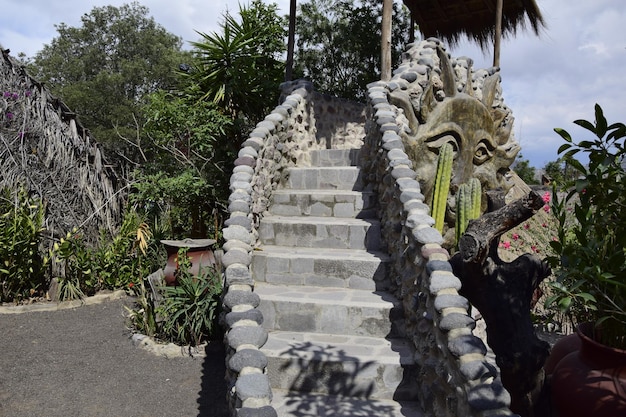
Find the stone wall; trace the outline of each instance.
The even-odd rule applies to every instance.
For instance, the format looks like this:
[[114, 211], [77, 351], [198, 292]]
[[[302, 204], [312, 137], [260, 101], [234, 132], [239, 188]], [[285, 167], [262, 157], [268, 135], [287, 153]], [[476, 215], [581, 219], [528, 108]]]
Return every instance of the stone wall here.
[[472, 334], [476, 322], [468, 314], [469, 302], [458, 294], [462, 282], [452, 273], [448, 252], [441, 247], [443, 237], [433, 226], [434, 222], [424, 201], [412, 162], [407, 156], [400, 134], [402, 113], [387, 101], [387, 83], [379, 82], [369, 85], [369, 98], [367, 134], [361, 153], [367, 180], [378, 193], [382, 234], [392, 259], [391, 274], [392, 290], [404, 306], [407, 334], [415, 346], [421, 389], [419, 400], [429, 415], [446, 417], [459, 416], [504, 416], [513, 414], [509, 411], [510, 397], [498, 379], [498, 370], [486, 360], [486, 348], [482, 340]]

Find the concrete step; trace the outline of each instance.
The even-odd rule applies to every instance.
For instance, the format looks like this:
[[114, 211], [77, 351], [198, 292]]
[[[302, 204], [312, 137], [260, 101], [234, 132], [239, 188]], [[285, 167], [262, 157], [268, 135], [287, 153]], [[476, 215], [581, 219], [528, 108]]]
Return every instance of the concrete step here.
[[279, 417], [372, 417], [376, 416], [385, 417], [424, 417], [425, 415], [418, 403], [413, 401], [377, 400], [317, 394], [311, 394], [274, 389], [272, 404], [275, 408]]
[[338, 219], [327, 217], [297, 217], [266, 215], [261, 221], [259, 227], [259, 238], [262, 244], [282, 246], [354, 249], [365, 249], [375, 251], [381, 248], [380, 222], [376, 220], [364, 219]]
[[401, 303], [388, 293], [344, 288], [278, 285], [256, 282], [255, 291], [261, 298], [259, 309], [263, 314], [263, 327], [269, 330], [320, 333], [375, 337], [397, 336], [403, 334], [403, 316]]
[[389, 288], [389, 282], [387, 277], [389, 256], [381, 252], [369, 252], [364, 250], [320, 248], [299, 248], [279, 246], [261, 246], [253, 253], [251, 269], [255, 282], [264, 282], [273, 284], [296, 285], [308, 285], [320, 287], [333, 287], [369, 290], [385, 290]]
[[360, 149], [324, 149], [320, 150], [314, 150], [310, 151], [311, 162], [312, 166], [321, 167], [348, 166], [359, 166], [359, 161]]
[[279, 189], [274, 192], [272, 204], [269, 209], [270, 214], [285, 216], [312, 216], [346, 218], [373, 218], [376, 214], [376, 195], [371, 191], [313, 190], [301, 190]]
[[347, 397], [392, 400], [409, 400], [417, 398], [416, 375], [412, 375], [417, 371], [413, 358], [413, 351], [406, 339], [390, 339], [343, 335], [275, 331], [270, 333], [267, 342], [262, 348], [268, 359], [268, 375], [273, 389], [321, 394], [339, 395]]
[[317, 190], [321, 189], [328, 190], [361, 190], [363, 186], [360, 168], [351, 166], [346, 167], [343, 166], [339, 167], [293, 167], [288, 169], [288, 177], [286, 182], [282, 188], [290, 189], [311, 190]]

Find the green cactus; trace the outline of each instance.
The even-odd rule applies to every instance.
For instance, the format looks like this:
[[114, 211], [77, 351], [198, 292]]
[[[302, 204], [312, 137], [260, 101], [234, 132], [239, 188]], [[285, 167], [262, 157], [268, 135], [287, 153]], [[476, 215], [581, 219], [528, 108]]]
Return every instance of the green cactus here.
[[433, 192], [432, 211], [432, 215], [435, 221], [435, 228], [441, 233], [443, 232], [443, 228], [451, 177], [452, 172], [453, 152], [453, 148], [451, 144], [447, 143], [441, 146], [438, 159], [437, 170]]
[[457, 217], [455, 226], [456, 238], [457, 243], [462, 235], [466, 230], [470, 220], [480, 218], [481, 208], [481, 198], [482, 194], [481, 187], [479, 180], [473, 177], [468, 184], [462, 184], [459, 188], [456, 198], [456, 213]]
[[480, 181], [476, 178], [471, 178], [469, 182], [471, 193], [471, 204], [472, 206], [471, 215], [469, 218], [470, 220], [479, 218], [481, 213], [482, 191]]

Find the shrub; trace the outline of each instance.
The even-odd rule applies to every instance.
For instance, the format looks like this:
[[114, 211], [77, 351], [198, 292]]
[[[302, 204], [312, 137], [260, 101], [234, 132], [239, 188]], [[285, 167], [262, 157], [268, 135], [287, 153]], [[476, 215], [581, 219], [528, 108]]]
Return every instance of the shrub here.
[[14, 301], [18, 302], [23, 299], [37, 295], [42, 296], [47, 289], [46, 267], [48, 267], [49, 259], [41, 254], [39, 247], [43, 232], [44, 206], [41, 200], [29, 197], [26, 191], [22, 189], [14, 191], [6, 187], [0, 190], [0, 302]]

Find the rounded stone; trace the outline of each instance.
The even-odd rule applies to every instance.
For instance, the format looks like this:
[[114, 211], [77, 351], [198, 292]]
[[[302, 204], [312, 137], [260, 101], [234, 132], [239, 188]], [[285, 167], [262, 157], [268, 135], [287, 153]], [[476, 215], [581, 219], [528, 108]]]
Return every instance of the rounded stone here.
[[239, 240], [243, 242], [248, 244], [252, 244], [253, 240], [251, 233], [244, 227], [239, 225], [232, 225], [222, 229], [223, 233], [224, 240], [233, 240], [231, 239]]
[[223, 266], [227, 267], [234, 264], [238, 264], [249, 265], [251, 262], [251, 256], [249, 252], [244, 250], [240, 248], [233, 248], [225, 253], [222, 258], [222, 262]]
[[444, 271], [436, 271], [431, 274], [429, 289], [430, 292], [435, 294], [445, 289], [454, 289], [458, 291], [462, 285], [460, 280], [450, 272]]
[[251, 167], [245, 165], [241, 165], [239, 166], [235, 166], [233, 169], [233, 173], [238, 173], [243, 172], [248, 173], [251, 175], [255, 174], [254, 173], [254, 169]]
[[246, 407], [237, 410], [237, 417], [278, 417], [276, 410], [271, 406], [267, 405], [258, 408]]
[[443, 294], [435, 296], [434, 306], [437, 311], [441, 312], [445, 308], [459, 308], [467, 310], [469, 307], [469, 303], [467, 299], [459, 295], [451, 294]]
[[250, 137], [244, 142], [243, 142], [242, 146], [246, 147], [250, 147], [254, 149], [258, 153], [259, 150], [262, 149], [263, 145], [263, 139], [259, 137]]
[[228, 211], [231, 213], [238, 212], [246, 213], [246, 214], [250, 212], [250, 207], [248, 203], [242, 200], [236, 200], [232, 202], [231, 202], [228, 207]]
[[452, 354], [458, 357], [469, 354], [479, 354], [484, 355], [487, 353], [487, 349], [481, 339], [473, 335], [461, 335], [463, 336], [456, 337], [448, 341], [448, 348]]
[[235, 181], [230, 184], [230, 190], [233, 191], [242, 191], [246, 193], [251, 193], [252, 191], [252, 187], [250, 183], [251, 182], [243, 181]]
[[224, 273], [225, 281], [227, 286], [242, 284], [253, 286], [254, 285], [254, 281], [248, 267], [242, 264], [234, 264], [227, 266]]
[[388, 152], [387, 157], [390, 159], [407, 159], [408, 161], [408, 157], [404, 150], [398, 149], [393, 149]]
[[416, 178], [416, 172], [411, 169], [407, 168], [399, 167], [397, 167], [392, 170], [391, 175], [392, 175], [394, 179], [403, 178], [408, 178], [412, 179]]
[[[246, 291], [229, 291], [225, 296], [223, 302], [225, 306], [232, 310], [234, 306], [241, 305], [249, 305], [255, 308], [260, 304], [260, 298], [257, 293]], [[226, 269], [228, 270], [231, 266]]]
[[230, 241], [226, 241], [222, 247], [225, 251], [228, 251], [234, 248], [239, 248], [246, 251], [252, 251], [252, 246], [248, 244], [238, 240], [228, 240]]
[[253, 321], [260, 325], [263, 321], [263, 316], [260, 310], [256, 309], [252, 309], [242, 312], [229, 312], [225, 317], [225, 321], [228, 326], [231, 327], [237, 322], [243, 320], [248, 320]]
[[469, 381], [476, 380], [483, 380], [497, 376], [497, 371], [495, 367], [487, 362], [485, 361], [476, 360], [468, 362], [462, 363], [460, 367], [460, 371]]
[[238, 347], [242, 345], [252, 345], [258, 347], [263, 346], [267, 340], [268, 335], [267, 330], [259, 326], [238, 326], [240, 327], [235, 327], [230, 330], [227, 335], [228, 345], [233, 349], [237, 350]]
[[251, 231], [252, 229], [252, 220], [247, 216], [239, 215], [241, 216], [232, 216], [224, 222], [224, 226], [238, 225], [243, 227], [247, 229], [245, 230]]
[[438, 230], [434, 228], [430, 227], [427, 227], [419, 229], [413, 231], [413, 235], [418, 242], [424, 244], [430, 243], [443, 244], [443, 238]]
[[253, 147], [245, 146], [240, 149], [238, 153], [238, 157], [250, 156], [254, 158], [258, 158], [258, 154], [257, 152]]
[[472, 408], [478, 411], [493, 410], [501, 408], [508, 408], [510, 404], [511, 398], [507, 390], [502, 386], [500, 382], [495, 382], [480, 384], [471, 388], [468, 394], [468, 402]]
[[256, 159], [248, 155], [246, 155], [237, 158], [234, 163], [235, 166], [244, 165], [252, 167], [254, 167], [256, 163]]
[[404, 204], [406, 202], [412, 200], [423, 200], [424, 198], [423, 194], [418, 190], [406, 190], [401, 192], [400, 197], [400, 202]]
[[452, 267], [452, 265], [448, 262], [433, 260], [434, 261], [429, 261], [426, 266], [429, 273], [433, 273], [435, 271], [440, 271], [453, 272]]
[[413, 214], [408, 216], [405, 222], [405, 226], [411, 229], [415, 228], [419, 225], [426, 225], [430, 226], [434, 225], [435, 221], [429, 216], [425, 214]]
[[447, 332], [454, 329], [458, 329], [465, 328], [474, 329], [476, 326], [475, 320], [471, 317], [467, 315], [459, 313], [451, 313], [444, 316], [439, 323], [439, 327], [443, 330]]
[[237, 182], [246, 182], [250, 183], [252, 179], [252, 173], [248, 172], [235, 172], [231, 175], [230, 180], [230, 184]]

